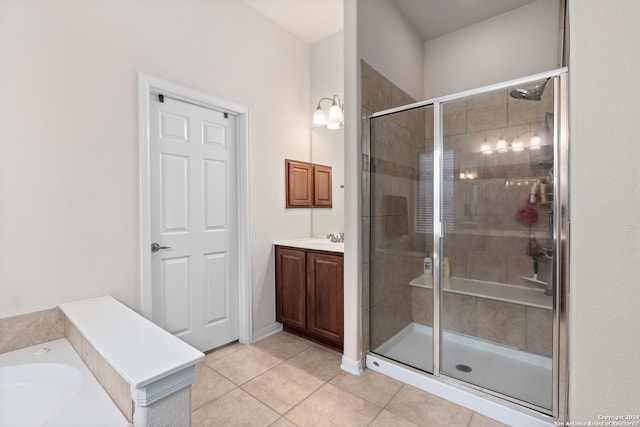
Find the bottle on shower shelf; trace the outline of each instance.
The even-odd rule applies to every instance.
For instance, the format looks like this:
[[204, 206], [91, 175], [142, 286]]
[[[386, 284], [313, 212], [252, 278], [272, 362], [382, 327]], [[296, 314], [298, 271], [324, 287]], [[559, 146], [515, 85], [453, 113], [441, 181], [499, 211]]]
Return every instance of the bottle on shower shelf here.
[[535, 181], [531, 189], [529, 198], [529, 202], [530, 204], [534, 204], [537, 202], [538, 188], [538, 181]]
[[427, 252], [427, 256], [424, 258], [423, 263], [423, 276], [430, 278], [432, 277], [432, 260], [430, 256], [429, 257], [429, 252]]
[[547, 184], [545, 180], [542, 180], [540, 183], [540, 203], [547, 203]]

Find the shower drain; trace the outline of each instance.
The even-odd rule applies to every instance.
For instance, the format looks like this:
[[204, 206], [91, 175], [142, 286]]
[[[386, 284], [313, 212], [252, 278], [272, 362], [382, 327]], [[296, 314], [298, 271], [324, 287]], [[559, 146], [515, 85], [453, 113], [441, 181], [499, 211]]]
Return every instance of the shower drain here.
[[467, 373], [472, 371], [472, 369], [470, 366], [463, 364], [459, 364], [455, 366], [457, 370]]

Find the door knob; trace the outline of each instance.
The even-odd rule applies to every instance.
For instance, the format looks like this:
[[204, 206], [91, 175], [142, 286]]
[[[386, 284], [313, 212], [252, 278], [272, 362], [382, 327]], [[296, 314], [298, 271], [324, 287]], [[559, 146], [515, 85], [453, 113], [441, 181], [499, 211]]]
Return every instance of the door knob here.
[[160, 244], [156, 243], [152, 243], [151, 246], [151, 250], [152, 252], [156, 252], [162, 249], [169, 249], [172, 247], [168, 246], [161, 246]]

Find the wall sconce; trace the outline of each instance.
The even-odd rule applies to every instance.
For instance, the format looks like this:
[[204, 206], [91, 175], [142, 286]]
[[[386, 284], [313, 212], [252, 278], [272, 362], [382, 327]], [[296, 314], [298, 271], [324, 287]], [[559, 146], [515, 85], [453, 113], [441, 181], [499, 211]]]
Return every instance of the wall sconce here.
[[531, 139], [529, 149], [532, 150], [539, 150], [541, 147], [541, 138], [536, 131], [534, 134]]
[[[505, 138], [501, 134], [495, 145], [495, 151], [499, 153], [505, 153], [509, 151], [518, 152], [524, 151], [525, 147], [524, 143], [518, 134], [514, 139], [509, 137]], [[531, 138], [528, 146], [529, 150], [538, 150], [541, 148], [542, 142], [541, 138], [536, 131]], [[480, 151], [484, 154], [492, 154], [493, 152], [492, 146], [487, 141], [486, 135], [480, 147]]]
[[[334, 130], [339, 129], [344, 120], [344, 115], [343, 110], [344, 106], [337, 94], [330, 98], [321, 98], [313, 115], [313, 124], [322, 126], [326, 125], [328, 129], [332, 129]], [[321, 104], [325, 100], [333, 102], [329, 109], [328, 120], [324, 110], [322, 109]]]
[[499, 139], [496, 143], [496, 151], [499, 153], [504, 153], [508, 151], [508, 144], [504, 137], [501, 135]]

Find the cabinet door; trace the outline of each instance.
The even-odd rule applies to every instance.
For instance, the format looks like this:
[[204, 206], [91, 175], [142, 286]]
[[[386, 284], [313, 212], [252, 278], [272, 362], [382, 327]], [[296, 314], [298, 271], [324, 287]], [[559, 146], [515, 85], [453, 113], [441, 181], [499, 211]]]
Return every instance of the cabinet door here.
[[313, 206], [317, 207], [332, 208], [332, 169], [330, 166], [318, 165], [313, 165], [314, 177], [314, 199]]
[[276, 247], [276, 320], [280, 322], [284, 325], [304, 330], [306, 329], [306, 273], [305, 260], [306, 256], [305, 251]]
[[343, 258], [339, 256], [309, 252], [307, 256], [307, 331], [318, 338], [332, 343], [341, 348], [343, 343]]
[[313, 165], [309, 163], [294, 161], [289, 159], [285, 160], [287, 177], [286, 178], [286, 208], [308, 208], [312, 207], [313, 201]]

